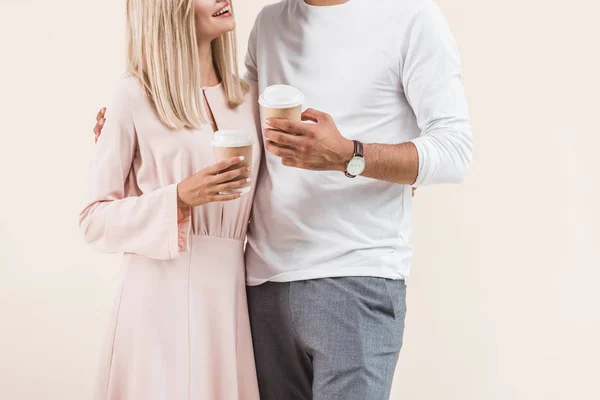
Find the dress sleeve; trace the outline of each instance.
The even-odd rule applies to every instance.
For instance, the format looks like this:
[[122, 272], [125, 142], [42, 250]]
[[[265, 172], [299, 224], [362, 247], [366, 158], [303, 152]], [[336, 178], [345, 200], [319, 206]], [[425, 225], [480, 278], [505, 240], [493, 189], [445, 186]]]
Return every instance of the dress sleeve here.
[[438, 6], [431, 2], [416, 14], [405, 37], [402, 52], [403, 65], [401, 66], [402, 82], [406, 97], [416, 116], [421, 135], [412, 141], [417, 149], [419, 157], [419, 168], [417, 180], [413, 186], [444, 183], [457, 183], [463, 180], [472, 161], [472, 136], [465, 94], [463, 88], [459, 53], [454, 39], [449, 27]]
[[191, 208], [181, 212], [177, 204], [177, 183], [150, 192], [137, 195], [130, 195], [131, 180], [135, 179], [132, 168], [133, 161], [137, 150], [137, 140], [134, 119], [135, 98], [139, 89], [133, 77], [121, 81], [107, 109], [106, 120], [91, 163], [89, 182], [90, 186], [89, 195], [90, 201], [80, 215], [79, 224], [86, 242], [98, 250], [107, 253], [129, 253], [141, 255], [160, 260], [169, 260], [177, 257], [181, 251], [186, 251], [191, 224]]

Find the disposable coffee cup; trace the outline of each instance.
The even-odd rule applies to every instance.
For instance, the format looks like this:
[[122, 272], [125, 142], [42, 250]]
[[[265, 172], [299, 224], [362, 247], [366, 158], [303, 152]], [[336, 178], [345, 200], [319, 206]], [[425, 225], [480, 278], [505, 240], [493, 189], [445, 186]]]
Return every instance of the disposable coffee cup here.
[[[232, 130], [220, 130], [214, 133], [213, 142], [212, 142], [215, 159], [217, 163], [235, 157], [244, 157], [243, 161], [223, 171], [224, 172], [240, 168], [243, 166], [252, 166], [253, 140], [252, 135], [244, 131]], [[234, 189], [229, 193], [247, 193], [251, 190], [251, 186], [248, 186], [240, 188]], [[237, 180], [251, 177], [249, 172], [233, 180]]]
[[279, 118], [297, 121], [301, 121], [302, 107], [304, 100], [304, 94], [298, 89], [294, 87], [286, 85], [273, 85], [266, 88], [258, 100], [262, 108], [263, 118]]

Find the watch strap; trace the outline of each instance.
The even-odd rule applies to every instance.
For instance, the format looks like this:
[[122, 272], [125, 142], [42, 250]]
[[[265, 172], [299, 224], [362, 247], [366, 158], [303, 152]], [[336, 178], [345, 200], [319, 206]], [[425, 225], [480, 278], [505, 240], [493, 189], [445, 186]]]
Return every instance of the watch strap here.
[[354, 152], [354, 157], [360, 157], [364, 158], [364, 147], [362, 142], [355, 140], [354, 141], [353, 140], [355, 147]]

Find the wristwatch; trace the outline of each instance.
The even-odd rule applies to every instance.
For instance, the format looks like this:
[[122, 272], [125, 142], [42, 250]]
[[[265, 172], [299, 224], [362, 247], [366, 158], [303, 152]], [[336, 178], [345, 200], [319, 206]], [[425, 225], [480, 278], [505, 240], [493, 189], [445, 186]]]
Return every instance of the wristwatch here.
[[353, 158], [349, 161], [347, 163], [345, 175], [349, 178], [354, 178], [359, 175], [363, 173], [365, 168], [365, 160], [363, 152], [363, 144], [355, 139], [354, 142], [354, 153]]

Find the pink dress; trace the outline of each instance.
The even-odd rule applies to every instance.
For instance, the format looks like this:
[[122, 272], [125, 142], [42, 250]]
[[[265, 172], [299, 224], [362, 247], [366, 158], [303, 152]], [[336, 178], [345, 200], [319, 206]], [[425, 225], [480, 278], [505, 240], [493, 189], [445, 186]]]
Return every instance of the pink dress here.
[[[102, 352], [94, 400], [259, 400], [245, 289], [244, 242], [254, 190], [240, 199], [224, 203], [210, 203], [178, 215], [176, 184], [185, 178], [215, 163], [211, 147], [212, 129], [208, 124], [199, 130], [170, 130], [161, 123], [153, 105], [146, 97], [142, 87], [135, 78], [125, 78], [119, 82], [115, 97], [107, 109], [106, 123], [91, 166], [91, 200], [79, 219], [86, 241], [102, 252], [123, 253], [123, 276]], [[252, 89], [244, 104], [232, 110], [228, 107], [223, 87], [202, 88], [219, 129], [239, 129], [255, 134], [252, 176], [255, 183], [260, 161], [260, 146], [256, 89]]]

